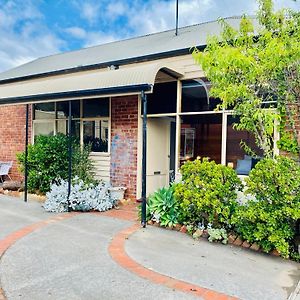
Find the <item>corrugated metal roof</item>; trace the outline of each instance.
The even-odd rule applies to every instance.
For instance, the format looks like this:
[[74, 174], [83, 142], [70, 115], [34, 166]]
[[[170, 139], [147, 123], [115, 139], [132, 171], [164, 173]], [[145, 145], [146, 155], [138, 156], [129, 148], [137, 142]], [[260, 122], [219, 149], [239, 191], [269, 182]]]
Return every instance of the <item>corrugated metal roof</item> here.
[[[156, 54], [185, 49], [195, 46], [205, 46], [208, 35], [217, 35], [221, 32], [221, 27], [217, 20], [196, 25], [184, 27], [179, 29], [179, 34], [175, 37], [175, 30], [170, 30], [162, 32], [110, 43], [83, 49], [76, 51], [67, 52], [37, 59], [28, 63], [4, 72], [0, 74], [0, 81], [10, 79], [46, 73], [53, 72], [94, 65], [109, 63], [115, 61], [120, 61], [130, 59], [139, 58]], [[240, 21], [240, 17], [227, 18], [227, 22], [234, 27], [238, 28]]]
[[132, 93], [132, 87], [136, 88], [135, 94], [147, 87], [151, 88], [146, 92], [151, 92], [153, 86], [157, 75], [160, 70], [177, 78], [182, 76], [181, 70], [176, 70], [172, 67], [166, 65], [162, 65], [158, 63], [150, 63], [148, 64], [140, 64], [137, 66], [130, 66], [115, 70], [96, 70], [88, 72], [70, 74], [69, 76], [60, 76], [36, 79], [34, 80], [19, 82], [4, 85], [0, 85], [0, 104], [32, 103], [48, 99], [59, 99], [74, 98], [81, 93], [95, 95], [108, 95], [107, 91], [110, 90], [109, 94], [117, 94], [122, 90], [121, 94]]

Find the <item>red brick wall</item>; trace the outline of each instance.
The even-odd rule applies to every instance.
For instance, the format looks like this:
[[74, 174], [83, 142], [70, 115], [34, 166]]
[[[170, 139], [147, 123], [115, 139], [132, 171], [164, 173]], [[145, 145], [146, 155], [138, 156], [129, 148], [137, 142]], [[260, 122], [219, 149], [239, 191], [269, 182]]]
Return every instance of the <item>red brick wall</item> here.
[[[10, 174], [13, 180], [20, 180], [23, 178], [21, 173], [19, 172], [16, 157], [16, 153], [24, 151], [25, 145], [25, 135], [26, 113], [26, 105], [14, 105], [12, 106], [0, 106], [0, 161], [13, 161], [13, 166], [11, 170]], [[30, 108], [29, 123], [29, 144], [31, 140], [31, 110]]]
[[137, 169], [137, 156], [138, 134], [138, 96], [128, 96], [126, 97], [120, 97], [112, 98], [111, 103], [111, 168], [110, 172], [111, 182], [113, 186], [123, 186], [127, 187], [125, 197], [132, 199], [136, 199]]
[[[294, 128], [293, 128], [289, 122], [291, 121], [286, 117], [286, 124], [285, 131], [289, 132], [292, 136], [294, 139], [294, 130], [295, 128], [297, 135], [298, 146], [299, 144], [300, 146], [300, 124], [299, 120], [300, 110], [300, 105], [294, 104], [288, 105], [292, 115], [294, 115], [293, 120], [294, 124]], [[280, 149], [280, 152], [279, 150], [280, 155], [290, 157], [295, 159], [299, 161], [299, 157], [297, 154], [293, 154], [291, 153]]]

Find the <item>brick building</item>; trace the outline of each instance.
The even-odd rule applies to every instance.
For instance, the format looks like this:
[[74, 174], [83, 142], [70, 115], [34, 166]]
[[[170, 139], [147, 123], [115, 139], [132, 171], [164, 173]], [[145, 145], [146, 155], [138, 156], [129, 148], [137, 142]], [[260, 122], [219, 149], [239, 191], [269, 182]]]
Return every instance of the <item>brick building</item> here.
[[[14, 160], [11, 177], [20, 179], [21, 175], [17, 168], [16, 153], [24, 150], [25, 140], [25, 106], [30, 103], [30, 141], [34, 143], [34, 137], [40, 134], [51, 135], [59, 132], [67, 134], [68, 102], [72, 100], [72, 132], [79, 137], [81, 143], [92, 143], [92, 157], [95, 163], [96, 174], [97, 178], [110, 181], [114, 186], [127, 186], [127, 197], [138, 199], [141, 195], [142, 169], [142, 96], [145, 92], [148, 100], [147, 115], [147, 193], [169, 183], [176, 174], [180, 166], [184, 161], [207, 156], [219, 163], [231, 165], [235, 168], [239, 168], [246, 157], [239, 145], [240, 140], [244, 139], [250, 144], [254, 142], [248, 132], [237, 132], [233, 130], [234, 118], [231, 111], [214, 111], [219, 101], [208, 96], [210, 85], [201, 69], [194, 62], [189, 49], [196, 45], [203, 50], [208, 35], [217, 34], [221, 31], [220, 24], [216, 21], [181, 28], [178, 35], [172, 30], [84, 49], [41, 58], [0, 74], [0, 161]], [[228, 22], [235, 27], [239, 26], [240, 18], [228, 18]]]

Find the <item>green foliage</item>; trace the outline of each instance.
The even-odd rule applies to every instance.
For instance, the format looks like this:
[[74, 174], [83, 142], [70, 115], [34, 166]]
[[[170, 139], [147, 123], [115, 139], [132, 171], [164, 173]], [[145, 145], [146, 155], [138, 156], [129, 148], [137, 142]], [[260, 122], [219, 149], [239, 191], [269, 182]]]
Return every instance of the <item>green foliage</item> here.
[[[278, 124], [281, 131], [289, 130], [296, 139], [297, 134], [296, 121], [300, 120], [299, 108], [300, 100], [300, 13], [289, 10], [273, 12], [273, 0], [259, 0], [258, 22], [244, 16], [237, 31], [223, 20], [220, 20], [223, 31], [220, 37], [210, 37], [207, 44], [207, 48], [202, 52], [195, 48], [193, 52], [193, 56], [196, 62], [201, 65], [212, 85], [211, 91], [212, 96], [220, 98], [222, 102], [221, 108], [233, 108], [235, 114], [241, 119], [235, 129], [250, 131], [254, 136], [258, 147], [263, 150], [266, 157], [273, 157], [273, 140], [274, 124]], [[295, 151], [295, 143], [288, 145], [286, 141], [279, 144], [285, 146], [285, 150]], [[276, 109], [264, 109], [264, 102], [268, 102], [268, 108], [278, 108]], [[290, 109], [295, 104], [298, 110]]]
[[154, 219], [157, 221], [159, 221], [162, 226], [171, 227], [180, 222], [180, 209], [179, 204], [174, 196], [174, 192], [175, 186], [174, 184], [169, 187], [164, 187], [160, 189], [151, 195], [149, 197], [147, 204], [147, 215], [148, 219]]
[[[28, 146], [28, 190], [31, 192], [36, 192], [44, 194], [50, 190], [50, 186], [57, 178], [66, 179], [68, 178], [68, 137], [62, 134], [59, 134], [54, 136], [38, 136], [34, 144]], [[76, 139], [72, 139], [72, 149], [73, 153], [72, 158], [72, 173], [73, 177], [77, 176], [85, 182], [90, 183], [94, 182], [92, 174], [92, 161], [89, 159], [90, 147], [83, 147], [82, 150]], [[17, 155], [22, 171], [24, 171], [25, 154], [24, 152]]]
[[241, 236], [250, 242], [255, 242], [261, 246], [266, 252], [276, 249], [280, 252], [283, 257], [288, 257], [290, 246], [295, 234], [295, 226], [296, 222], [300, 217], [300, 169], [299, 165], [289, 158], [283, 157], [278, 157], [275, 159], [265, 159], [260, 161], [250, 173], [247, 182], [247, 192], [253, 195], [256, 199], [247, 202], [244, 206], [240, 206], [233, 218], [233, 223], [235, 223], [236, 229]]
[[290, 257], [291, 259], [299, 263], [300, 263], [300, 254], [297, 252], [291, 252]]
[[218, 164], [213, 161], [209, 161], [205, 158], [202, 160], [196, 160], [192, 162], [187, 162], [181, 167], [182, 178], [182, 182], [176, 185], [175, 190], [175, 195], [180, 203], [184, 220], [187, 224], [194, 224], [195, 226], [199, 223], [206, 225], [210, 223], [215, 227], [229, 226], [231, 217], [237, 206], [237, 195], [236, 191], [242, 188], [242, 185], [234, 170], [228, 167]]
[[208, 241], [211, 242], [222, 242], [223, 244], [227, 244], [228, 240], [228, 236], [226, 230], [223, 228], [220, 229], [216, 228], [208, 228], [208, 235], [209, 233]]
[[285, 151], [289, 152], [292, 154], [298, 154], [299, 152], [299, 146], [297, 141], [293, 136], [291, 132], [287, 132], [282, 130], [281, 133], [280, 139], [277, 143], [278, 148]]
[[192, 234], [196, 231], [196, 227], [193, 225], [189, 224], [186, 226], [187, 232], [189, 235], [194, 235]]

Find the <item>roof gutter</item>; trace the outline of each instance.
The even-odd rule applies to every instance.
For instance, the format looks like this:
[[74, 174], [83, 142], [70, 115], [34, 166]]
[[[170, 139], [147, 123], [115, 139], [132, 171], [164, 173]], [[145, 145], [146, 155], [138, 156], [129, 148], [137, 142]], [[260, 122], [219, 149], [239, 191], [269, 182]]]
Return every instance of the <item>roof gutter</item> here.
[[[43, 73], [24, 76], [0, 80], [0, 85], [5, 84], [23, 81], [52, 76], [67, 74], [98, 69], [109, 67], [112, 65], [117, 66], [137, 63], [146, 61], [155, 60], [172, 57], [190, 54], [190, 48], [181, 49], [175, 50], [159, 53], [152, 54], [136, 57], [119, 60], [111, 61], [103, 63], [96, 64], [84, 66], [79, 66], [77, 67]], [[206, 44], [201, 46], [196, 46], [200, 50], [205, 50]]]
[[127, 94], [138, 93], [143, 91], [146, 92], [150, 92], [152, 89], [152, 85], [148, 84], [138, 84], [140, 85], [123, 86], [104, 88], [84, 90], [79, 90], [64, 92], [55, 93], [51, 93], [36, 95], [23, 96], [19, 97], [0, 98], [0, 105], [37, 103], [43, 102], [49, 100], [60, 100], [64, 99], [69, 100], [72, 98], [84, 97], [97, 96], [104, 96], [123, 94]]

